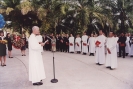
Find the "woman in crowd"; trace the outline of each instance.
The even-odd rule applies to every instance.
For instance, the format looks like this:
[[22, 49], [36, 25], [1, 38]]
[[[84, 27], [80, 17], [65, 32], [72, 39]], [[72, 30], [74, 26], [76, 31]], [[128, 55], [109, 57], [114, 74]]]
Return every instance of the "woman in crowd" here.
[[[4, 32], [1, 31], [0, 33], [0, 61], [1, 61], [1, 66], [6, 66], [6, 42], [4, 43], [2, 41], [6, 40], [6, 38], [4, 37]], [[4, 59], [2, 60], [2, 59]], [[4, 60], [4, 61], [3, 61]]]
[[10, 33], [7, 33], [6, 37], [8, 50], [8, 54], [9, 58], [13, 58], [11, 55], [12, 47], [12, 43], [10, 35]]
[[55, 52], [56, 50], [56, 40], [55, 36], [53, 36], [51, 41], [52, 47], [52, 51]]
[[22, 34], [22, 39], [21, 37], [22, 43], [21, 51], [22, 55], [23, 56], [27, 56], [25, 55], [26, 45], [26, 38], [25, 34]]

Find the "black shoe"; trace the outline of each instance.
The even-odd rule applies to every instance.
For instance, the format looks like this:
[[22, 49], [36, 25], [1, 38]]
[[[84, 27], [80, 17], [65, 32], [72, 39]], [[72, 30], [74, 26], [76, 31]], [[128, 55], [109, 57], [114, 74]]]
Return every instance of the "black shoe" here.
[[115, 70], [112, 68], [110, 68], [110, 70]]
[[43, 83], [41, 82], [37, 82], [39, 83], [33, 83], [33, 85], [43, 85]]
[[129, 56], [132, 57], [133, 57], [133, 56]]
[[96, 65], [99, 65], [99, 63], [96, 63]]
[[112, 68], [108, 66], [108, 67], [105, 68]]

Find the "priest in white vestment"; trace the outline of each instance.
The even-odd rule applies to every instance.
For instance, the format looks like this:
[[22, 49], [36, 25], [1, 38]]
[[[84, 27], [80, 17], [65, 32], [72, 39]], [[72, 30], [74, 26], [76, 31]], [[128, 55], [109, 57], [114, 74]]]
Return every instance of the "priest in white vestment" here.
[[126, 55], [127, 57], [130, 52], [130, 37], [129, 39], [128, 34], [125, 34], [127, 39], [126, 40], [126, 46], [125, 49]]
[[79, 35], [78, 34], [75, 40], [75, 50], [79, 55], [81, 52], [81, 39]]
[[92, 33], [91, 36], [88, 41], [89, 49], [90, 56], [94, 56], [95, 52], [95, 41], [96, 41], [94, 36], [93, 35]]
[[106, 67], [111, 69], [112, 70], [116, 68], [117, 68], [117, 51], [116, 47], [117, 43], [115, 36], [114, 38], [114, 33], [112, 32], [109, 33], [109, 38], [107, 39], [107, 43], [106, 44], [107, 50], [106, 63]]
[[42, 53], [42, 46], [44, 46], [44, 43], [39, 43], [39, 42], [36, 36], [39, 34], [39, 27], [35, 26], [32, 28], [32, 32], [33, 31], [29, 38], [29, 82], [30, 80], [33, 84], [34, 85], [42, 85], [43, 83], [41, 81], [46, 78], [45, 74], [43, 61], [41, 51]]
[[84, 34], [81, 39], [82, 39], [82, 51], [83, 55], [86, 55], [88, 52], [88, 48], [87, 41], [88, 37], [85, 32]]
[[72, 34], [70, 34], [69, 41], [69, 51], [70, 53], [74, 53], [74, 38]]
[[106, 39], [104, 35], [103, 34], [102, 30], [99, 31], [99, 36], [98, 36], [95, 44], [96, 46], [96, 51], [95, 60], [96, 64], [101, 65], [105, 63], [105, 39]]

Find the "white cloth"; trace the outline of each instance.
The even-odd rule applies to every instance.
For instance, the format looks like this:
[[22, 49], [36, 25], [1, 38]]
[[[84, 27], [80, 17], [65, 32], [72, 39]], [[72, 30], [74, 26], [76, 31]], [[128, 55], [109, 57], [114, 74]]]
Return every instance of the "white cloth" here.
[[[75, 51], [81, 51], [81, 38], [79, 37], [75, 39]], [[78, 43], [78, 45], [76, 43]], [[78, 46], [78, 45], [80, 45]]]
[[[69, 45], [69, 52], [74, 52], [74, 44], [74, 37], [69, 37]], [[70, 45], [71, 44], [73, 44], [73, 45]]]
[[97, 41], [101, 42], [99, 46], [100, 47], [96, 47], [96, 51], [95, 60], [96, 63], [103, 64], [105, 63], [105, 39], [106, 39], [104, 35], [99, 35], [101, 36], [98, 36], [96, 41]]
[[[88, 53], [88, 47], [87, 42], [88, 36], [87, 35], [83, 35], [82, 37], [82, 52], [84, 53]], [[83, 45], [83, 44], [84, 42], [86, 45], [87, 46]]]
[[107, 52], [106, 44], [107, 42], [107, 37], [105, 37], [105, 44], [104, 42], [105, 48], [105, 55]]
[[[36, 37], [38, 41], [38, 43], [41, 42], [43, 42], [42, 36], [40, 35], [36, 36]], [[43, 45], [42, 47], [42, 53], [43, 51]]]
[[107, 44], [106, 42], [107, 49], [108, 47], [111, 52], [111, 53], [110, 55], [107, 51], [106, 62], [106, 67], [117, 68], [117, 53], [116, 44], [117, 46], [116, 38], [114, 37], [109, 38], [107, 40]]
[[130, 39], [131, 38], [127, 37], [126, 42], [125, 53], [130, 53], [130, 42], [129, 44]]
[[42, 46], [39, 44], [37, 39], [35, 35], [33, 34], [31, 34], [29, 38], [29, 81], [32, 81], [32, 83], [41, 82], [39, 81], [46, 78], [46, 77], [44, 69], [44, 66], [41, 51], [42, 53]]
[[133, 44], [131, 44], [130, 52], [129, 55], [132, 56], [133, 56]]
[[95, 53], [95, 37], [90, 37], [88, 42], [89, 48], [89, 53]]
[[[117, 43], [116, 46], [116, 49], [118, 53], [119, 51], [119, 43]], [[115, 36], [116, 42], [118, 42], [118, 39], [120, 38], [116, 37]]]

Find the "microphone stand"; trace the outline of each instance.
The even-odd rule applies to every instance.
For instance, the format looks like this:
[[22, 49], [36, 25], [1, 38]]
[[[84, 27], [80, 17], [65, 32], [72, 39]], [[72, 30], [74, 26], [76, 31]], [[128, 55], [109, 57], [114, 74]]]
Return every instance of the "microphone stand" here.
[[[55, 64], [54, 55], [54, 51], [52, 51], [53, 53], [53, 71], [54, 79], [51, 80], [52, 83], [57, 83], [58, 81], [59, 80], [55, 78]], [[52, 39], [51, 38], [47, 36], [47, 38], [49, 38], [52, 42]]]
[[53, 53], [53, 71], [54, 79], [51, 80], [52, 83], [57, 83], [58, 81], [55, 77], [55, 68], [54, 55], [54, 50]]

